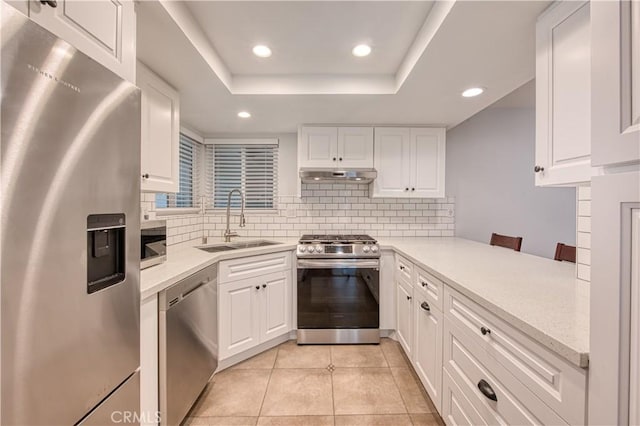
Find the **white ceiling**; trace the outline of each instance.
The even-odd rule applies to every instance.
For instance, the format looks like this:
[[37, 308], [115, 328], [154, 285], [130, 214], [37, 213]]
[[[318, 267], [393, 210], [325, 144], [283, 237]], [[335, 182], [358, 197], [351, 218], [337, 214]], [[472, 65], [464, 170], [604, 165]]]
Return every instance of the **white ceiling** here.
[[[396, 73], [408, 49], [422, 26], [433, 3], [420, 1], [410, 2], [270, 2], [188, 1], [187, 7], [230, 72], [235, 75], [284, 75], [351, 74], [388, 75]], [[370, 44], [374, 50], [370, 56], [356, 59], [351, 53], [353, 46], [363, 43]], [[264, 44], [270, 47], [273, 53], [271, 58], [259, 58], [252, 54], [252, 47], [259, 44]], [[401, 23], [401, 25], [389, 25], [389, 23]]]
[[[230, 89], [230, 81], [248, 72], [262, 76], [259, 84], [270, 89], [259, 93], [278, 93], [283, 88], [290, 88], [291, 76], [302, 77], [316, 93], [335, 93], [337, 86], [359, 90], [370, 83], [361, 78], [364, 67], [335, 60], [325, 66], [315, 55], [307, 60], [281, 51], [281, 47], [303, 53], [304, 43], [321, 38], [317, 43], [328, 57], [341, 55], [337, 44], [352, 45], [353, 41], [331, 37], [331, 43], [324, 44], [323, 35], [296, 34], [286, 37], [286, 33], [296, 28], [288, 9], [293, 3], [295, 16], [313, 16], [306, 8], [318, 10], [323, 2], [271, 2], [224, 4], [213, 2], [190, 3], [178, 13], [173, 9], [179, 2], [139, 2], [138, 7], [138, 57], [181, 92], [181, 121], [204, 136], [239, 133], [294, 133], [299, 123], [383, 124], [418, 124], [454, 126], [533, 78], [535, 58], [535, 19], [550, 2], [536, 1], [448, 2], [448, 8], [418, 51], [414, 66], [407, 68], [406, 77], [391, 94], [234, 94]], [[379, 76], [390, 71], [401, 62], [407, 62], [410, 33], [416, 34], [419, 19], [409, 18], [411, 30], [404, 27], [407, 11], [425, 21], [418, 33], [420, 38], [436, 7], [430, 3], [408, 2], [364, 2], [354, 3], [331, 2], [326, 8], [339, 16], [341, 6], [352, 16], [359, 8], [372, 8], [366, 15], [371, 20], [383, 9], [390, 19], [384, 21], [378, 14], [376, 26], [358, 19], [340, 20], [339, 32], [355, 39], [360, 27], [363, 37], [376, 38], [376, 34], [393, 34], [394, 29], [403, 28], [389, 43], [397, 47], [395, 52], [380, 52], [386, 42], [373, 40], [376, 56], [372, 61], [380, 61]], [[258, 62], [243, 45], [251, 46], [261, 33], [274, 47], [274, 56]], [[468, 86], [485, 86], [486, 93], [476, 98], [462, 98], [459, 93]], [[224, 19], [216, 16], [209, 25], [206, 11], [224, 9]], [[252, 113], [251, 119], [240, 119], [235, 115], [242, 109]], [[261, 10], [257, 17], [248, 16], [251, 4]], [[184, 23], [195, 20], [199, 22], [195, 31]], [[259, 29], [246, 29], [255, 20]], [[214, 22], [228, 30], [210, 28]], [[259, 69], [263, 61], [269, 63], [268, 68]], [[340, 73], [340, 80], [332, 79], [333, 73]], [[219, 37], [233, 40], [224, 43]], [[355, 60], [347, 55], [344, 60]]]

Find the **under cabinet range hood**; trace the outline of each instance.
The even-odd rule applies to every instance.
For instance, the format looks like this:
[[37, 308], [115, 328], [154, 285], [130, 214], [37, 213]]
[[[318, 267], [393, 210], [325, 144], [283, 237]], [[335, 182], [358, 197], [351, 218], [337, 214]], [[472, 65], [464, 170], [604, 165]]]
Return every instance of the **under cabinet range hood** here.
[[303, 183], [335, 182], [356, 183], [371, 183], [377, 176], [376, 169], [368, 168], [336, 169], [324, 168], [300, 168], [299, 175]]

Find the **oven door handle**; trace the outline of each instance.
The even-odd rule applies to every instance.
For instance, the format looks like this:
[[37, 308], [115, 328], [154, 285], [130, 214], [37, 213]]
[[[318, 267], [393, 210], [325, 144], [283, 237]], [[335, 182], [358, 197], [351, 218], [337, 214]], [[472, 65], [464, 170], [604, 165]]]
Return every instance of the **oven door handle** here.
[[380, 264], [378, 259], [330, 259], [325, 260], [313, 259], [298, 259], [297, 264], [298, 269], [319, 269], [342, 268], [379, 268]]

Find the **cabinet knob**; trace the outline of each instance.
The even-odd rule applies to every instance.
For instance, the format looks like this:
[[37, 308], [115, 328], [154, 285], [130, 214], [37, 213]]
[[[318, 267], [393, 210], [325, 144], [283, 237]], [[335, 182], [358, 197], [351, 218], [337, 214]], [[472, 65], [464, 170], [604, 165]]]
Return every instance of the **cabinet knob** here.
[[481, 379], [478, 383], [477, 385], [482, 394], [487, 398], [493, 401], [497, 401], [497, 397], [494, 391], [488, 382], [487, 382], [483, 379]]
[[48, 5], [53, 8], [56, 8], [57, 6], [57, 1], [55, 0], [40, 0], [40, 3], [44, 5]]
[[406, 189], [405, 187], [405, 191], [409, 191], [409, 190], [408, 186]]
[[428, 283], [424, 281], [421, 281], [421, 285], [424, 287], [427, 287], [428, 285]]
[[335, 157], [333, 157], [333, 161], [336, 161], [338, 159]]
[[260, 288], [259, 284], [258, 286], [255, 286], [256, 290], [259, 290]]
[[142, 177], [143, 179], [147, 179], [149, 178], [149, 174], [147, 173], [143, 174], [142, 173]]
[[262, 288], [266, 288], [268, 286], [266, 284], [262, 284]]
[[483, 326], [482, 326], [480, 330], [482, 334], [482, 335], [486, 335], [491, 333], [491, 330], [490, 329]]
[[408, 301], [409, 301], [413, 298], [411, 296], [406, 296]]
[[343, 161], [343, 158], [341, 157], [340, 156], [339, 161]]
[[430, 311], [430, 307], [428, 303], [426, 301], [421, 303], [421, 308], [424, 310], [429, 312]]
[[411, 188], [411, 191], [415, 191], [415, 188]]
[[534, 168], [534, 172], [536, 172], [536, 173], [544, 171], [544, 167], [536, 165]]
[[405, 267], [401, 265], [400, 264], [399, 269], [402, 271], [404, 271]]

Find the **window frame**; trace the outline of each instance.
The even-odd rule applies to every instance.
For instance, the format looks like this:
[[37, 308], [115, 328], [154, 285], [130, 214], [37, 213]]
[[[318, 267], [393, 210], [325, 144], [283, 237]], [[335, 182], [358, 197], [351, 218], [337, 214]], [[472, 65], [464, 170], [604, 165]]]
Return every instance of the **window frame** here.
[[[203, 180], [203, 192], [210, 201], [206, 202], [204, 207], [206, 212], [217, 213], [226, 211], [227, 207], [215, 207], [214, 193], [215, 189], [214, 182], [211, 182], [211, 194], [208, 193], [207, 183], [209, 170], [207, 162], [208, 160], [206, 150], [207, 146], [212, 145], [238, 145], [242, 146], [251, 145], [272, 145], [276, 151], [276, 160], [279, 156], [279, 138], [244, 138], [240, 139], [222, 138], [205, 138], [203, 143], [205, 150], [203, 161], [205, 165], [203, 168], [204, 179]], [[274, 182], [275, 190], [273, 196], [272, 208], [247, 208], [245, 205], [245, 212], [256, 214], [272, 214], [278, 212], [279, 184], [279, 164], [276, 162], [274, 173]], [[215, 175], [215, 159], [212, 157], [211, 173]], [[230, 209], [237, 209], [234, 205]]]
[[[196, 143], [196, 150], [199, 151], [193, 162], [193, 174], [195, 171], [195, 178], [192, 174], [192, 200], [195, 206], [189, 207], [157, 207], [155, 196], [162, 193], [154, 193], [154, 208], [157, 216], [182, 215], [200, 213], [202, 210], [201, 200], [203, 192], [202, 187], [204, 169], [203, 165], [204, 155], [204, 139], [196, 133], [186, 128], [180, 127], [179, 137], [185, 136], [189, 139]], [[178, 174], [177, 179], [180, 180], [180, 168], [178, 168]]]

